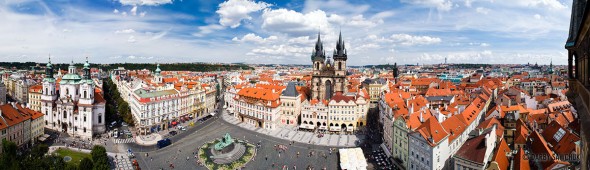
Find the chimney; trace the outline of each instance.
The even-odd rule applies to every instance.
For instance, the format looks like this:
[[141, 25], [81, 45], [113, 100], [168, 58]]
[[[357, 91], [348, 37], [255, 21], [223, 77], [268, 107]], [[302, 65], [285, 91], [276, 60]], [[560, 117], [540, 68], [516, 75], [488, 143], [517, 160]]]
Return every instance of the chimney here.
[[420, 114], [420, 122], [423, 123], [424, 122], [423, 117], [423, 111], [421, 111]]
[[412, 103], [410, 109], [409, 107], [410, 111], [409, 109], [409, 114], [412, 114], [414, 111], [414, 103]]

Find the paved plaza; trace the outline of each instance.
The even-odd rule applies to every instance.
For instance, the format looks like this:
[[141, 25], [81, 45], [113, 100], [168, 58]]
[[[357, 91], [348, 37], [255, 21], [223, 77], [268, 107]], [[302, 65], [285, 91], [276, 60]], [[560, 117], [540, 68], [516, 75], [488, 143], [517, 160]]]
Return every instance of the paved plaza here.
[[222, 118], [229, 123], [234, 124], [242, 128], [256, 132], [260, 134], [263, 134], [290, 141], [295, 141], [295, 142], [311, 144], [328, 146], [341, 147], [353, 147], [363, 142], [365, 138], [364, 135], [357, 135], [335, 134], [326, 134], [322, 137], [318, 137], [315, 133], [304, 131], [299, 131], [297, 126], [277, 125], [278, 129], [271, 130], [260, 128], [254, 127], [253, 125], [241, 122], [236, 118], [228, 114], [222, 114]]
[[[245, 169], [282, 169], [283, 165], [293, 169], [293, 165], [300, 169], [312, 166], [316, 169], [338, 169], [338, 160], [336, 151], [330, 154], [329, 149], [332, 147], [314, 145], [299, 143], [290, 144], [289, 140], [275, 138], [269, 135], [257, 134], [219, 119], [215, 119], [208, 123], [197, 131], [177, 141], [173, 141], [172, 145], [162, 149], [145, 152], [136, 151], [136, 156], [141, 168], [146, 170], [157, 169], [171, 169], [171, 163], [175, 169], [205, 169], [205, 167], [197, 164], [195, 156], [200, 146], [206, 142], [222, 137], [223, 134], [230, 133], [234, 139], [244, 139], [254, 144], [261, 143], [261, 147], [257, 149], [257, 154], [253, 160], [246, 165]], [[288, 149], [280, 153], [275, 150], [275, 145], [285, 145]], [[310, 152], [314, 152], [312, 156], [309, 156]], [[296, 155], [299, 151], [299, 157]], [[148, 153], [147, 158], [145, 153]]]

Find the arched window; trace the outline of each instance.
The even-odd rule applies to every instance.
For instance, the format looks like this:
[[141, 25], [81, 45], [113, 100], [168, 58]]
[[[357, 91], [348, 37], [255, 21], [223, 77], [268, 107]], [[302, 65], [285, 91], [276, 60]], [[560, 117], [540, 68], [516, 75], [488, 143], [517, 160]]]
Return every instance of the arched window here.
[[88, 98], [87, 93], [87, 91], [84, 91], [84, 96], [83, 94], [84, 98]]
[[102, 115], [103, 114], [99, 113], [98, 118], [98, 123], [101, 124], [102, 122]]
[[340, 62], [338, 62], [338, 70], [341, 70], [342, 69], [341, 65], [342, 67], [342, 63]]
[[316, 70], [319, 70], [319, 63], [316, 62]]
[[45, 88], [45, 94], [48, 95], [49, 91], [48, 93], [48, 88]]
[[65, 110], [63, 113], [63, 118], [66, 119], [67, 117], [67, 112]]
[[66, 88], [66, 95], [69, 95], [69, 89]]

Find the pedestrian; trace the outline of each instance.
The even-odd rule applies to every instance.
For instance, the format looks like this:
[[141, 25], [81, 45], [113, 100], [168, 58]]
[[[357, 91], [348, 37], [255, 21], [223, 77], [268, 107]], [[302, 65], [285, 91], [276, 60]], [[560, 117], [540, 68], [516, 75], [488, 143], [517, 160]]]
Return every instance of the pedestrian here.
[[187, 156], [186, 159], [187, 162], [189, 160], [189, 156]]
[[266, 160], [268, 160], [268, 156], [266, 154], [265, 159]]
[[151, 157], [150, 156], [150, 161], [153, 162], [153, 158]]

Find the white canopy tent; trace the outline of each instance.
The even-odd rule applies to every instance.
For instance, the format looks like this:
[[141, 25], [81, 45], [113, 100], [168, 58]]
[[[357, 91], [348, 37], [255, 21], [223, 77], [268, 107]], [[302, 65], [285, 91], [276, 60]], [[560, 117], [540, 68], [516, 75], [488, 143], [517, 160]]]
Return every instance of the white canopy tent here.
[[339, 149], [340, 159], [340, 165], [341, 169], [346, 170], [366, 170], [367, 168], [367, 162], [361, 148], [357, 147], [358, 148], [349, 148]]

